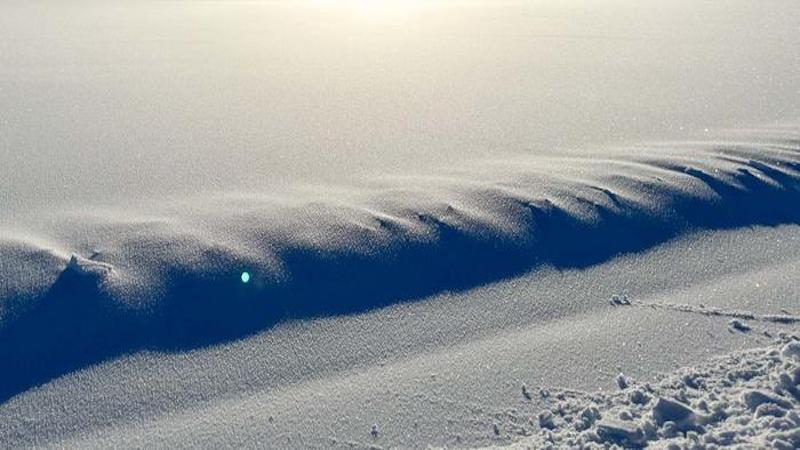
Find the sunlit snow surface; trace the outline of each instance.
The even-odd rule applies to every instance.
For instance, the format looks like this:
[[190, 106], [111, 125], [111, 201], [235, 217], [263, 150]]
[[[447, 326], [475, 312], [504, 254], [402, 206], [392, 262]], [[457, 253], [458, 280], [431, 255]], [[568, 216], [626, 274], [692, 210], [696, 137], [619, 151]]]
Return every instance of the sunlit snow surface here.
[[[699, 274], [692, 287], [650, 280], [671, 298], [641, 302], [677, 325], [680, 313], [705, 317], [731, 334], [699, 345], [697, 353], [736, 349], [734, 339], [744, 335], [748, 346], [762, 345], [748, 321], [764, 321], [786, 333], [781, 342], [790, 342], [797, 312], [777, 304], [794, 294], [791, 241], [800, 222], [800, 80], [798, 73], [800, 7], [795, 2], [593, 1], [465, 2], [172, 1], [3, 2], [0, 13], [0, 415], [32, 418], [0, 426], [0, 435], [18, 445], [81, 440], [55, 417], [50, 421], [38, 396], [55, 395], [58, 406], [76, 397], [126, 423], [160, 409], [165, 398], [180, 397], [185, 408], [238, 390], [219, 385], [228, 346], [287, 335], [286, 327], [321, 327], [339, 346], [328, 343], [255, 345], [282, 358], [299, 352], [329, 361], [324, 371], [301, 355], [266, 386], [253, 380], [262, 394], [277, 386], [285, 391], [312, 374], [346, 393], [356, 366], [378, 369], [371, 353], [410, 357], [399, 328], [359, 328], [409, 306], [444, 329], [425, 351], [456, 359], [449, 346], [488, 346], [479, 331], [443, 331], [459, 314], [440, 317], [441, 296], [455, 293], [496, 312], [488, 335], [545, 333], [520, 316], [492, 289], [552, 270], [575, 274], [572, 283], [552, 281], [547, 301], [574, 326], [584, 320], [589, 331], [605, 328], [584, 303], [571, 300], [576, 284], [587, 294], [605, 263], [618, 268], [626, 254], [647, 251], [697, 233], [784, 225], [775, 241], [765, 228], [743, 234], [752, 255], [742, 256], [738, 246], [728, 241], [710, 266], [730, 267], [704, 278], [702, 256], [684, 248]], [[456, 435], [407, 434], [406, 423], [367, 428], [367, 438], [335, 433], [337, 443], [420, 446], [507, 443], [525, 434], [490, 430], [488, 437], [467, 437], [474, 429], [462, 411]], [[149, 399], [137, 407], [114, 409], [117, 393], [88, 399], [75, 379], [113, 379], [115, 364], [131, 364]], [[192, 395], [142, 367], [162, 360], [142, 351], [203, 362], [208, 371]], [[681, 289], [723, 285], [729, 275], [737, 283], [733, 302], [710, 309], [673, 299]], [[732, 273], [736, 256], [771, 275], [769, 309], [742, 304], [761, 275]], [[288, 446], [327, 446], [329, 436], [297, 422], [307, 438], [279, 442]], [[429, 375], [414, 365], [398, 376], [404, 383]], [[120, 444], [115, 434], [103, 442], [99, 424], [89, 419], [99, 443]], [[765, 267], [771, 247], [783, 257], [780, 267]], [[681, 271], [680, 256], [665, 263], [665, 274]], [[662, 368], [657, 356], [643, 356], [642, 368]], [[567, 383], [578, 378], [542, 376], [542, 384]], [[514, 350], [495, 351], [498, 361], [511, 364]], [[685, 344], [670, 342], [669, 356], [678, 355]], [[271, 373], [273, 361], [247, 370]], [[235, 445], [234, 435], [225, 434], [217, 444]], [[445, 424], [449, 416], [441, 412], [430, 419]], [[413, 334], [436, 333], [417, 324]], [[577, 439], [569, 430], [552, 439]], [[355, 341], [381, 342], [379, 350]], [[420, 414], [413, 404], [403, 414]], [[610, 279], [625, 284], [624, 273]]]
[[[299, 190], [283, 196], [231, 194], [148, 204], [147, 210], [97, 209], [90, 212], [51, 214], [46, 225], [33, 231], [5, 231], [0, 244], [0, 259], [5, 261], [0, 355], [6, 366], [17, 368], [2, 377], [5, 396], [62, 373], [114, 355], [145, 348], [184, 349], [238, 338], [286, 320], [359, 312], [452, 289], [464, 289], [516, 275], [542, 264], [571, 269], [591, 266], [622, 252], [643, 250], [688, 231], [765, 224], [798, 223], [800, 219], [800, 142], [793, 127], [754, 131], [739, 142], [673, 143], [607, 151], [605, 157], [526, 157], [461, 167], [434, 177], [405, 176], [378, 180], [358, 190]], [[253, 268], [242, 275], [240, 267]]]

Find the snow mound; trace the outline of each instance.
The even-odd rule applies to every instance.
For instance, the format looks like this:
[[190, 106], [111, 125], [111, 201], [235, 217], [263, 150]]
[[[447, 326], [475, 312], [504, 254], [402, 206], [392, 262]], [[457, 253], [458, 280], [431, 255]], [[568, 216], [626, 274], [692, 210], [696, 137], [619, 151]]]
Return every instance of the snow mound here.
[[168, 199], [125, 210], [60, 211], [29, 224], [19, 221], [13, 233], [0, 227], [0, 366], [9, 369], [0, 381], [0, 400], [59, 375], [120, 354], [145, 349], [183, 350], [238, 339], [288, 320], [356, 313], [449, 290], [463, 290], [523, 273], [539, 265], [576, 269], [596, 264], [623, 252], [640, 251], [690, 231], [760, 224], [800, 223], [800, 135], [796, 127], [786, 126], [735, 133], [729, 141], [652, 144], [570, 156], [529, 155], [490, 159], [479, 164], [468, 162], [437, 175], [371, 179], [356, 187], [296, 187], [283, 192], [223, 192], [216, 195]]
[[784, 335], [769, 347], [739, 352], [664, 376], [655, 383], [639, 384], [629, 381], [630, 385], [618, 393], [583, 393], [571, 391], [555, 392], [553, 408], [538, 414], [548, 419], [543, 423], [540, 419], [540, 432], [510, 446], [516, 449], [645, 447], [687, 449], [710, 449], [728, 446], [787, 449], [800, 448], [800, 363], [794, 350], [800, 347], [797, 337]]

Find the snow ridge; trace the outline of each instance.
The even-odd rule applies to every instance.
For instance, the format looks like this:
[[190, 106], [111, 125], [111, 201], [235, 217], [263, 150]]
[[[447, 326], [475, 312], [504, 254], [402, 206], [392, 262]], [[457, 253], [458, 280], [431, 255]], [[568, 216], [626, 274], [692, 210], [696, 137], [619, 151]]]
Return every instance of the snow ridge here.
[[[800, 223], [800, 130], [792, 125], [735, 132], [730, 139], [705, 142], [666, 143], [622, 148], [581, 156], [530, 155], [465, 164], [431, 177], [399, 177], [371, 180], [356, 188], [299, 188], [287, 193], [221, 193], [213, 197], [169, 199], [137, 209], [55, 212], [53, 218], [20, 230], [0, 230], [0, 363], [7, 373], [0, 381], [0, 401], [59, 375], [111, 357], [145, 348], [188, 349], [239, 338], [286, 320], [355, 313], [448, 290], [460, 290], [523, 273], [539, 265], [586, 267], [625, 252], [642, 250], [689, 231], [761, 224]], [[244, 271], [249, 274], [248, 283], [241, 282]]]

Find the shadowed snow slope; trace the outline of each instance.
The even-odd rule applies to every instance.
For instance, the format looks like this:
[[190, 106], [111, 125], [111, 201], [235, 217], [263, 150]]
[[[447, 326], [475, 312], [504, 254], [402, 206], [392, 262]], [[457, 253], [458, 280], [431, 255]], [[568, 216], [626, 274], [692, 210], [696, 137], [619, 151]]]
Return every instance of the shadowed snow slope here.
[[[784, 126], [733, 133], [733, 137], [709, 142], [667, 143], [615, 149], [583, 156], [532, 156], [465, 164], [432, 177], [392, 177], [343, 188], [311, 187], [278, 193], [225, 193], [210, 197], [172, 199], [140, 209], [55, 212], [27, 227], [24, 220], [0, 230], [0, 364], [5, 370], [0, 382], [0, 399], [6, 399], [31, 386], [108, 357], [144, 348], [186, 349], [242, 337], [284, 320], [358, 312], [447, 290], [459, 290], [519, 274], [535, 266], [586, 267], [623, 252], [638, 251], [693, 229], [800, 222], [800, 135], [795, 127]], [[249, 283], [241, 282], [242, 271], [250, 273]]]
[[[645, 251], [620, 256], [588, 268], [557, 270], [546, 268], [465, 291], [439, 294], [419, 301], [396, 304], [364, 313], [283, 323], [247, 338], [186, 352], [141, 351], [70, 373], [14, 397], [0, 406], [0, 440], [6, 447], [119, 448], [464, 448], [509, 444], [542, 434], [538, 413], [551, 410], [562, 443], [592, 429], [566, 423], [577, 406], [596, 407], [604, 420], [619, 418], [624, 409], [637, 419], [627, 426], [633, 436], [655, 406], [652, 392], [643, 408], [625, 407], [624, 400], [660, 375], [687, 366], [696, 368], [684, 384], [697, 392], [653, 385], [655, 394], [686, 403], [689, 396], [709, 394], [691, 386], [719, 387], [759, 367], [752, 366], [742, 371], [715, 370], [704, 376], [705, 360], [723, 354], [771, 345], [777, 336], [797, 335], [800, 304], [795, 276], [800, 268], [800, 225], [695, 232]], [[747, 418], [734, 397], [723, 405], [733, 421]], [[558, 416], [561, 392], [572, 399]], [[768, 380], [762, 377], [751, 389], [770, 389]], [[669, 428], [664, 422], [656, 432], [665, 438]], [[612, 410], [590, 399], [611, 400]], [[707, 422], [718, 430], [724, 432], [727, 424]], [[623, 395], [615, 396], [621, 384], [628, 385]], [[727, 423], [743, 432], [754, 428]], [[773, 314], [781, 314], [788, 320], [774, 321]], [[575, 396], [575, 390], [599, 393]], [[745, 327], [732, 328], [733, 317]]]

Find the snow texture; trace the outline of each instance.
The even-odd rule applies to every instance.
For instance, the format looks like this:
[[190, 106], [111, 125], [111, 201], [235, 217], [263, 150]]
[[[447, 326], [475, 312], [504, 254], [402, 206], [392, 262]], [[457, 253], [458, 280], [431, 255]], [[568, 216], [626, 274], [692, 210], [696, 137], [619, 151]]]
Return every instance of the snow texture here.
[[783, 335], [772, 346], [733, 353], [694, 367], [688, 367], [664, 376], [655, 383], [632, 383], [620, 392], [608, 394], [604, 392], [588, 393], [555, 390], [552, 408], [539, 414], [539, 431], [532, 436], [514, 444], [512, 448], [546, 449], [551, 448], [623, 448], [710, 449], [726, 447], [791, 449], [800, 447], [800, 363], [795, 354], [799, 344], [796, 336]]
[[[0, 232], [0, 259], [5, 282], [0, 287], [0, 362], [10, 370], [0, 381], [0, 399], [59, 375], [116, 355], [146, 348], [171, 350], [189, 349], [240, 338], [287, 320], [356, 313], [449, 290], [461, 290], [522, 273], [540, 265], [577, 269], [602, 262], [622, 252], [639, 251], [694, 230], [800, 222], [800, 142], [797, 128], [788, 125], [731, 133], [739, 137], [731, 141], [655, 144], [608, 151], [602, 160], [593, 155], [556, 157], [530, 156], [463, 167], [435, 178], [407, 177], [387, 179], [355, 192], [297, 192], [284, 198], [230, 195], [148, 205], [148, 212], [100, 210], [91, 215], [71, 214], [53, 221], [53, 227], [38, 225], [31, 231]], [[240, 283], [243, 269], [250, 274], [249, 284]], [[624, 306], [629, 300], [618, 297], [617, 304]]]
[[[800, 261], [800, 141], [797, 0], [704, 2], [688, 0], [438, 1], [11, 1], [0, 2], [0, 447], [265, 447], [473, 446], [506, 443], [538, 426], [533, 443], [617, 445], [716, 445], [797, 446], [797, 345], [789, 337], [764, 353], [739, 353], [721, 362], [648, 386], [636, 377], [695, 362], [715, 353], [761, 345], [799, 324], [795, 277]], [[545, 396], [532, 386], [549, 382], [589, 390], [605, 386], [615, 393], [589, 396], [557, 389]], [[704, 253], [680, 240], [706, 233], [725, 243], [719, 252], [700, 238]], [[491, 409], [510, 399], [536, 410], [529, 416]], [[740, 242], [721, 231], [753, 227]], [[542, 412], [542, 400], [564, 404]]]

